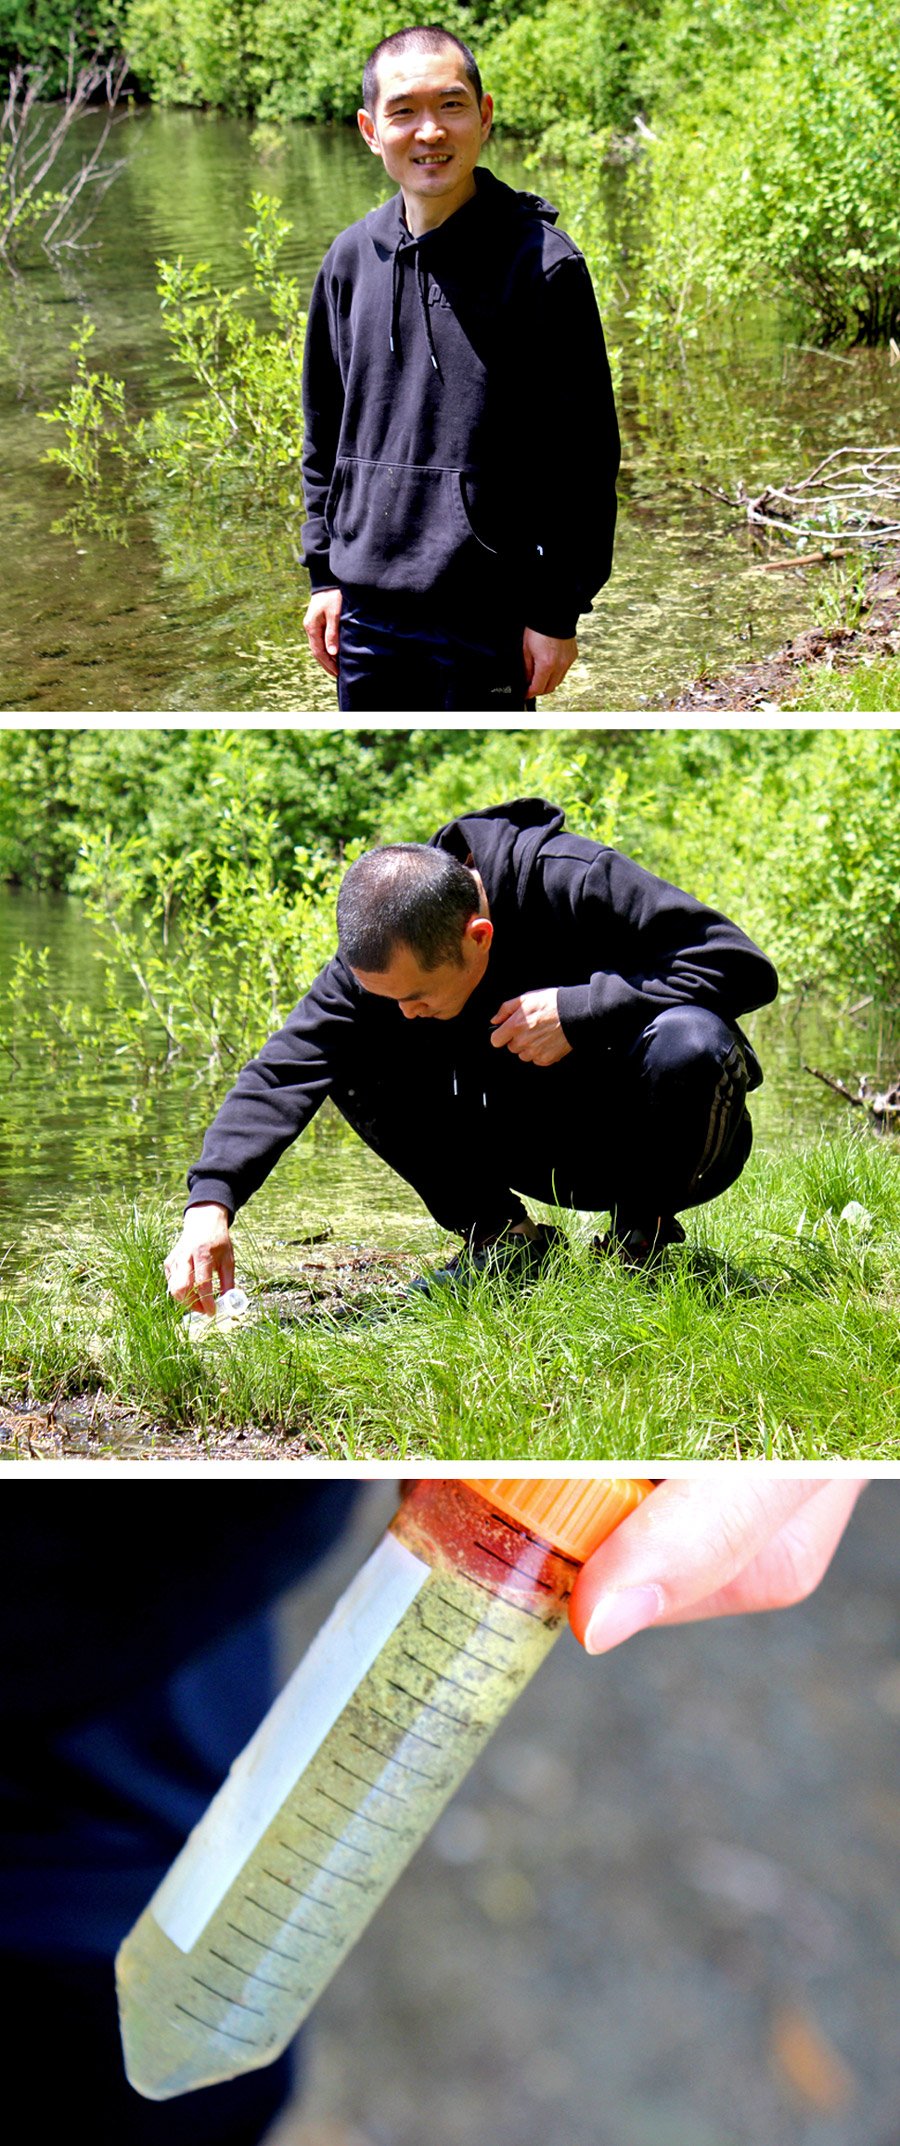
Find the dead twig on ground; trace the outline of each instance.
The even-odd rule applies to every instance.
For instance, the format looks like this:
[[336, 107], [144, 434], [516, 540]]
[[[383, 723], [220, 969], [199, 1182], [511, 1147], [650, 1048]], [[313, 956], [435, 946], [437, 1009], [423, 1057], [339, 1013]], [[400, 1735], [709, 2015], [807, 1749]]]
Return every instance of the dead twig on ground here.
[[[894, 444], [861, 451], [853, 448], [836, 448], [803, 477], [751, 493], [741, 479], [733, 496], [721, 488], [698, 484], [694, 487], [741, 515], [752, 534], [766, 536], [788, 533], [798, 546], [795, 563], [812, 563], [846, 555], [847, 549], [883, 545], [900, 538], [900, 446]], [[802, 548], [812, 540], [828, 547], [813, 554]], [[792, 563], [779, 558], [775, 565]]]

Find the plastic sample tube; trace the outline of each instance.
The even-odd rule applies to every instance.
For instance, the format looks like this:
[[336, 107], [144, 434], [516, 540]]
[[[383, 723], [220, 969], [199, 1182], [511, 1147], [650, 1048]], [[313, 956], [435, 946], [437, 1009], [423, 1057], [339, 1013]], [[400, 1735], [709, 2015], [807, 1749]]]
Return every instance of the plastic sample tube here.
[[580, 1564], [653, 1487], [648, 1481], [423, 1480], [408, 1493], [384, 1538], [344, 1594], [120, 1949], [115, 1969], [127, 2076], [138, 2092], [159, 2101], [269, 2063], [283, 2050], [566, 1622], [566, 1604]]
[[189, 1338], [193, 1341], [206, 1338], [212, 1333], [220, 1334], [228, 1331], [250, 1311], [250, 1301], [244, 1291], [236, 1287], [219, 1294], [215, 1302], [214, 1312], [211, 1316], [195, 1310], [184, 1315], [183, 1324]]

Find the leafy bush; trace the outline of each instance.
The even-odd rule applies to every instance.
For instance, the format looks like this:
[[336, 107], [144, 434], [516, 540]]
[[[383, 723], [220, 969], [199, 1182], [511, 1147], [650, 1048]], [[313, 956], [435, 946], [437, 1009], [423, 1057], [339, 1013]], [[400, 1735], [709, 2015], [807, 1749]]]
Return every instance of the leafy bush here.
[[281, 1022], [332, 950], [334, 897], [341, 868], [324, 852], [294, 852], [294, 891], [275, 870], [276, 820], [234, 797], [218, 803], [219, 852], [215, 860], [202, 848], [163, 852], [145, 832], [117, 842], [106, 827], [86, 829], [81, 850], [81, 881], [86, 912], [95, 929], [104, 982], [105, 1008], [99, 1020], [75, 1004], [56, 1002], [44, 965], [22, 949], [6, 996], [4, 1031], [14, 1060], [18, 1046], [41, 1039], [49, 1050], [60, 1042], [83, 1053], [118, 1051], [140, 1070], [182, 1062], [192, 1078], [231, 1076]]
[[[233, 111], [253, 111], [268, 119], [352, 120], [360, 102], [362, 69], [369, 52], [385, 36], [413, 22], [430, 23], [435, 11], [429, 0], [390, 0], [380, 7], [371, 0], [334, 0], [326, 11], [316, 0], [126, 0], [124, 37], [137, 76], [153, 97], [166, 102], [214, 103]], [[516, 9], [466, 4], [466, 0], [451, 0], [440, 12], [444, 26], [467, 42], [476, 39], [479, 59], [496, 23], [506, 24]]]
[[248, 40], [252, 40], [254, 8], [250, 0], [130, 0], [125, 9], [123, 35], [136, 77], [155, 100], [164, 103], [217, 105], [232, 111], [247, 110], [251, 104], [247, 64]]
[[101, 48], [112, 52], [121, 45], [121, 29], [125, 0], [83, 0], [82, 6], [73, 6], [70, 0], [0, 0], [0, 65], [5, 71], [18, 63], [48, 65], [51, 71], [50, 88], [57, 90], [65, 78], [70, 47], [73, 43], [77, 59]]
[[[180, 859], [202, 850], [213, 875], [227, 860], [234, 838], [234, 809], [269, 823], [268, 850], [272, 867], [288, 893], [298, 890], [303, 876], [296, 860], [313, 848], [334, 860], [347, 843], [376, 839], [397, 788], [407, 782], [409, 734], [393, 731], [275, 730], [86, 730], [78, 731], [0, 729], [0, 878], [33, 887], [67, 888], [78, 893], [88, 884], [81, 846], [90, 830], [109, 827], [115, 848], [142, 835], [147, 866], [156, 854]], [[447, 734], [435, 731], [415, 733], [415, 762], [424, 780], [441, 759]]]
[[[127, 0], [123, 35], [137, 76], [155, 98], [170, 102], [215, 103], [234, 111], [254, 110], [264, 118], [351, 120], [359, 104], [362, 70], [367, 55], [381, 38], [413, 22], [430, 23], [436, 14], [431, 0], [391, 0], [379, 7], [371, 0], [337, 0], [325, 11], [316, 0]], [[532, 0], [529, 6], [499, 5], [493, 0], [450, 0], [439, 12], [444, 27], [474, 47], [486, 88], [495, 95], [499, 127], [533, 141], [550, 127], [569, 131], [630, 122], [633, 111], [633, 79], [641, 64], [647, 30], [659, 13], [660, 0], [587, 0]]]
[[202, 392], [178, 418], [161, 411], [134, 431], [134, 450], [152, 472], [205, 486], [238, 477], [245, 492], [281, 505], [297, 503], [296, 488], [292, 491], [302, 449], [301, 372], [306, 315], [301, 309], [297, 279], [280, 272], [279, 256], [292, 225], [280, 217], [276, 200], [253, 193], [254, 223], [247, 228], [245, 247], [252, 264], [252, 296], [266, 305], [272, 325], [263, 329], [246, 305], [244, 287], [224, 293], [210, 281], [209, 264], [159, 263], [163, 323], [179, 362]]
[[708, 306], [728, 307], [769, 293], [792, 305], [808, 330], [825, 341], [840, 338], [871, 344], [891, 338], [900, 323], [900, 0], [813, 0], [774, 37], [763, 14], [755, 44], [743, 35], [722, 71], [710, 67], [682, 94], [663, 98], [650, 153], [630, 175], [621, 235], [640, 281], [631, 316], [639, 339], [649, 343], [698, 338]]
[[[301, 310], [297, 280], [280, 272], [279, 257], [292, 225], [278, 215], [278, 202], [264, 195], [253, 194], [254, 222], [247, 228], [245, 246], [252, 264], [252, 286], [223, 291], [211, 281], [208, 263], [159, 262], [163, 326], [195, 392], [178, 415], [163, 409], [147, 419], [131, 420], [121, 384], [90, 370], [86, 355], [92, 329], [88, 322], [71, 346], [76, 358], [76, 380], [66, 400], [44, 418], [63, 428], [64, 444], [49, 448], [45, 459], [58, 463], [83, 490], [99, 489], [109, 471], [104, 455], [115, 458], [126, 479], [194, 488], [202, 483], [205, 493], [237, 488], [242, 497], [291, 509], [301, 507], [297, 470], [302, 449], [301, 369], [306, 316]], [[271, 326], [260, 326], [249, 299], [268, 310]]]
[[872, 994], [879, 1003], [900, 1003], [900, 733], [889, 731], [820, 732], [807, 759], [807, 780], [784, 814], [780, 843], [770, 864], [781, 884], [781, 936], [784, 958], [794, 974], [814, 985]]
[[543, 152], [558, 152], [577, 163], [590, 146], [592, 131], [631, 125], [635, 110], [635, 83], [640, 53], [658, 13], [658, 0], [639, 0], [628, 6], [625, 0], [551, 0], [538, 10], [517, 12], [507, 26], [489, 36], [479, 57], [485, 84], [493, 93], [499, 126], [528, 141], [541, 141]]
[[772, 287], [794, 293], [824, 339], [844, 337], [869, 344], [888, 340], [900, 324], [900, 7], [895, 0], [830, 0], [819, 12], [802, 13], [790, 38], [768, 55], [740, 174], [733, 168], [722, 199], [724, 272], [746, 289], [759, 269]]

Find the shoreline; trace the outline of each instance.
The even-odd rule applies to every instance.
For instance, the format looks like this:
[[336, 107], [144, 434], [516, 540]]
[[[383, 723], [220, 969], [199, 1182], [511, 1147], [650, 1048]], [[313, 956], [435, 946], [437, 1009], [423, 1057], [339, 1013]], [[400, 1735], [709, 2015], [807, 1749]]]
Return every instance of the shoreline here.
[[667, 712], [749, 711], [756, 708], [789, 708], [810, 673], [850, 673], [878, 660], [900, 657], [900, 552], [874, 570], [866, 585], [863, 616], [857, 627], [806, 628], [770, 656], [741, 664], [726, 672], [692, 680], [665, 704]]

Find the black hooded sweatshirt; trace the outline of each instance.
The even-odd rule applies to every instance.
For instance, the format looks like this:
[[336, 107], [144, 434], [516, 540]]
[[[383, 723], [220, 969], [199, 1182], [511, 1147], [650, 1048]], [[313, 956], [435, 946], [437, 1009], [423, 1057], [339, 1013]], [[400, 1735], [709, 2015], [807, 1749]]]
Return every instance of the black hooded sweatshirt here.
[[400, 615], [426, 600], [430, 617], [516, 623], [566, 639], [611, 571], [620, 441], [602, 329], [586, 262], [570, 238], [554, 228], [557, 211], [537, 196], [518, 192], [479, 169], [474, 197], [435, 229], [413, 238], [405, 222], [401, 193], [340, 234], [325, 257], [311, 299], [304, 365], [304, 558], [314, 590], [335, 586]]
[[[189, 1171], [189, 1205], [214, 1200], [233, 1212], [249, 1198], [329, 1095], [369, 1144], [391, 1160], [391, 1131], [403, 1109], [403, 1094], [426, 1092], [432, 1105], [420, 1122], [432, 1162], [445, 1113], [469, 1109], [474, 1093], [507, 1119], [528, 1122], [528, 1089], [537, 1077], [546, 1096], [555, 1068], [537, 1069], [491, 1043], [490, 1019], [505, 999], [536, 989], [557, 988], [560, 1021], [574, 1052], [594, 1057], [601, 1078], [610, 1054], [622, 1060], [644, 1028], [664, 1008], [686, 1004], [707, 1007], [734, 1028], [742, 1014], [775, 998], [778, 982], [771, 963], [730, 920], [608, 847], [565, 831], [563, 811], [540, 799], [525, 799], [465, 815], [439, 830], [430, 842], [479, 870], [495, 931], [486, 973], [458, 1016], [448, 1021], [405, 1018], [395, 1002], [364, 992], [339, 952], [326, 965], [285, 1024], [240, 1075], [206, 1135], [200, 1162]], [[755, 1056], [743, 1038], [753, 1088], [763, 1078]]]

